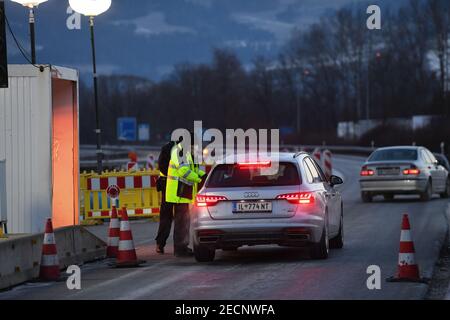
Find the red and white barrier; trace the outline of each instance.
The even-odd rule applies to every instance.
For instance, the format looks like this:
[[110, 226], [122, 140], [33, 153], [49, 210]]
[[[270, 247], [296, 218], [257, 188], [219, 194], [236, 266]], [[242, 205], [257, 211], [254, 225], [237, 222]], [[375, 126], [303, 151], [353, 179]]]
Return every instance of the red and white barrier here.
[[87, 190], [94, 191], [98, 191], [107, 190], [109, 186], [116, 185], [122, 190], [131, 189], [156, 187], [156, 181], [159, 176], [153, 176], [150, 175], [146, 176], [137, 176], [115, 177], [93, 178], [87, 178]]
[[[160, 210], [159, 208], [135, 208], [133, 209], [126, 209], [128, 215], [137, 215], [135, 216], [154, 214], [159, 214]], [[96, 218], [103, 217], [108, 218], [106, 217], [111, 217], [112, 213], [112, 210], [101, 210], [99, 211], [89, 211], [87, 216], [90, 218]]]
[[322, 153], [320, 149], [318, 148], [314, 149], [314, 150], [312, 154], [312, 156], [316, 162], [320, 165], [322, 165]]
[[138, 163], [133, 161], [131, 161], [127, 163], [127, 171], [132, 172], [138, 171], [139, 169]]
[[327, 150], [323, 151], [323, 167], [324, 173], [327, 179], [329, 180], [332, 174], [332, 155], [331, 151]]
[[46, 223], [45, 231], [42, 249], [42, 254], [40, 268], [39, 278], [42, 280], [57, 281], [60, 277], [60, 268], [55, 239], [52, 223], [52, 219], [48, 219]]

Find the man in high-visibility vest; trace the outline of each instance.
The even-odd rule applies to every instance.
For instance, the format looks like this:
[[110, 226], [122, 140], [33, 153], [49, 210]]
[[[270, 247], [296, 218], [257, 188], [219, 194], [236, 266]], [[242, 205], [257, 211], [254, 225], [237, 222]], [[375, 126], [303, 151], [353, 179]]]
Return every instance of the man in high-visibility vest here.
[[189, 209], [189, 205], [193, 204], [198, 190], [198, 185], [202, 180], [201, 178], [205, 175], [205, 171], [194, 163], [191, 150], [185, 152], [181, 143], [177, 143], [171, 150], [171, 156], [168, 170], [165, 197], [165, 201], [174, 205], [174, 252], [176, 256], [192, 256], [192, 250], [188, 247], [189, 241], [190, 218]]

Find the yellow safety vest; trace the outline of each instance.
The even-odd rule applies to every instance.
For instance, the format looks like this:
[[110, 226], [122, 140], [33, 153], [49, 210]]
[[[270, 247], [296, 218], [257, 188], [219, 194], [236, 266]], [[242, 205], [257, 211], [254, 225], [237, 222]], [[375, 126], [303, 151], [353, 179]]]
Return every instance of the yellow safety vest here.
[[[166, 202], [173, 203], [193, 203], [195, 199], [198, 190], [198, 183], [201, 182], [201, 177], [205, 176], [205, 171], [200, 169], [193, 161], [192, 156], [189, 152], [186, 155], [187, 163], [183, 163], [179, 156], [179, 154], [182, 149], [181, 144], [177, 144], [172, 148], [168, 171], [166, 189]], [[178, 197], [177, 193], [179, 180], [187, 184], [193, 186], [193, 194], [192, 199]]]

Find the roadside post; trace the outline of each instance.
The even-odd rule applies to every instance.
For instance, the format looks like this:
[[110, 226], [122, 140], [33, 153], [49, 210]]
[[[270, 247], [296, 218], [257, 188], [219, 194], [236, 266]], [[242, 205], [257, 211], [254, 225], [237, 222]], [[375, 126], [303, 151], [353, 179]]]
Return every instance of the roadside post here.
[[312, 155], [315, 161], [322, 167], [322, 153], [320, 149], [321, 148], [317, 148], [313, 151]]
[[6, 200], [6, 160], [2, 160], [1, 162], [0, 160], [0, 238], [6, 238], [7, 231], [6, 227], [7, 219], [7, 214], [6, 209], [7, 211]]
[[331, 151], [327, 149], [323, 151], [323, 167], [324, 173], [327, 179], [329, 180], [332, 174], [332, 155]]
[[116, 185], [110, 185], [107, 189], [107, 193], [111, 201], [112, 213], [111, 213], [109, 229], [108, 234], [107, 249], [106, 254], [108, 258], [116, 258], [118, 250], [119, 245], [120, 233], [120, 223], [118, 217], [116, 208], [117, 202], [120, 192], [120, 188]]
[[120, 188], [116, 185], [110, 185], [106, 190], [107, 193], [111, 201], [111, 205], [112, 207], [116, 207], [117, 205], [117, 201], [119, 197], [120, 193]]

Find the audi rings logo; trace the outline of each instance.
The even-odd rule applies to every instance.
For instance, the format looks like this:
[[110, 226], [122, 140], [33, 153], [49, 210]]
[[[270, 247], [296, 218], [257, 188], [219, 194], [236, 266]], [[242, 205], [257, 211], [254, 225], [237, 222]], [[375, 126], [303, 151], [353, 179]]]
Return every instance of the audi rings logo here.
[[244, 195], [245, 198], [257, 198], [259, 197], [259, 193], [257, 192], [245, 192]]

